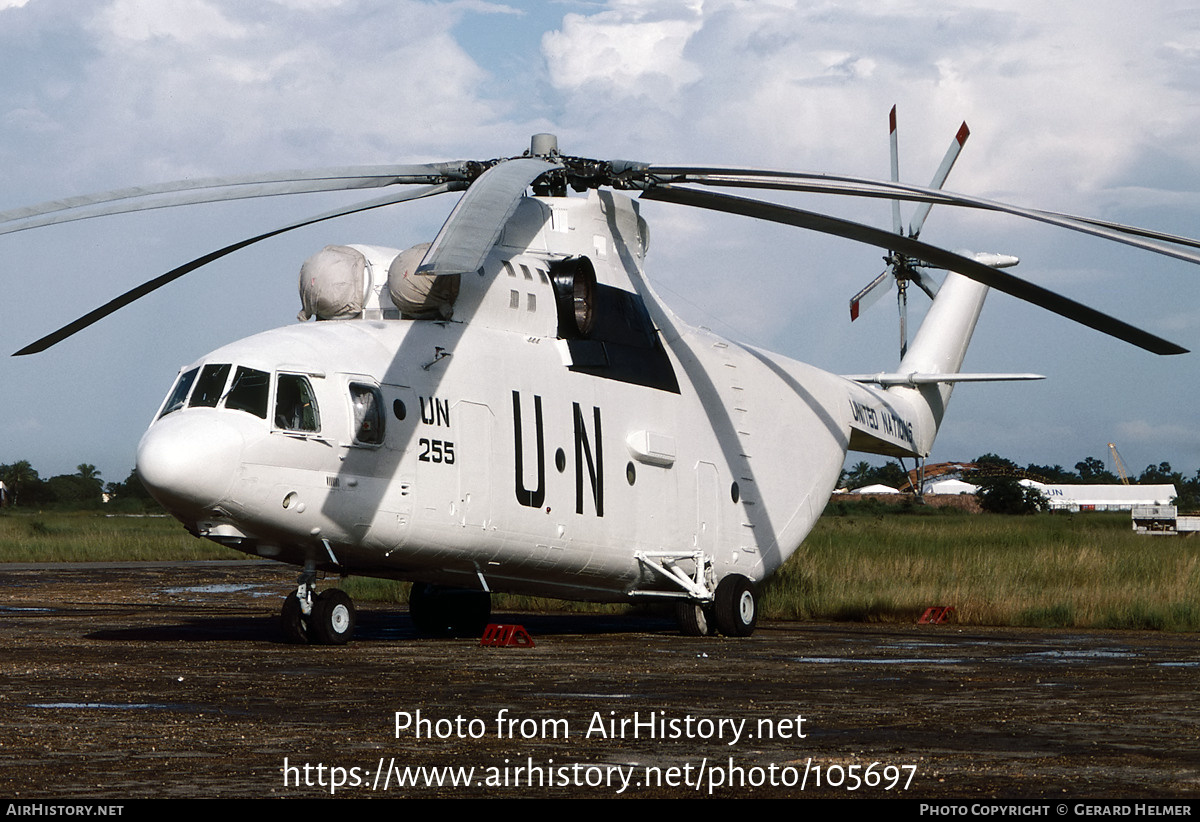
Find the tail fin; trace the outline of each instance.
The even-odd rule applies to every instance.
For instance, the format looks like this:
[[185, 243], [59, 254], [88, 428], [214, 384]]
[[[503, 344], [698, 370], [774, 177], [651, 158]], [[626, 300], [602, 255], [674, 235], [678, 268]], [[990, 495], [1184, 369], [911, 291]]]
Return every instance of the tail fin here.
[[[961, 373], [961, 367], [989, 288], [952, 272], [947, 275], [916, 336], [895, 373], [849, 376], [857, 382], [875, 384], [885, 389], [881, 398], [889, 406], [907, 406], [909, 411], [901, 416], [912, 423], [910, 445], [913, 453], [924, 456], [929, 453], [941, 423], [955, 383], [967, 381], [1021, 380], [1042, 379], [1040, 374], [995, 374]], [[893, 453], [888, 450], [860, 446], [861, 450], [879, 453]]]

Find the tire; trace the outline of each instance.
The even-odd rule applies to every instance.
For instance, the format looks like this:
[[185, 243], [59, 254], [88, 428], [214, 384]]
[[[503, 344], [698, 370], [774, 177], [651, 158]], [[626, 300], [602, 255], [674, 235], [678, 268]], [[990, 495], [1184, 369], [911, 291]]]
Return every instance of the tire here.
[[490, 620], [491, 610], [490, 594], [485, 591], [466, 590], [448, 598], [449, 602], [453, 603], [454, 611], [450, 618], [454, 636], [474, 638], [481, 637]]
[[675, 604], [675, 613], [677, 622], [683, 635], [694, 637], [708, 636], [713, 634], [715, 626], [712, 611], [690, 601], [680, 601]]
[[345, 645], [352, 637], [356, 621], [356, 612], [350, 597], [340, 589], [329, 589], [319, 595], [314, 603], [310, 627], [311, 640], [318, 644], [329, 645]]
[[293, 590], [285, 600], [281, 610], [280, 619], [280, 624], [285, 641], [292, 644], [308, 644], [309, 640], [308, 629], [302, 611], [297, 592]]
[[441, 602], [433, 587], [425, 583], [415, 582], [411, 588], [408, 605], [410, 617], [418, 634], [425, 636], [439, 636], [439, 627], [442, 621], [439, 613]]
[[718, 629], [727, 637], [748, 637], [753, 633], [757, 620], [757, 600], [752, 584], [746, 577], [736, 574], [732, 574], [722, 579], [715, 592], [715, 617]]
[[418, 582], [413, 584], [409, 598], [409, 612], [415, 628], [420, 635], [435, 637], [480, 637], [490, 620], [491, 606], [490, 595], [485, 591], [466, 589], [446, 588]]

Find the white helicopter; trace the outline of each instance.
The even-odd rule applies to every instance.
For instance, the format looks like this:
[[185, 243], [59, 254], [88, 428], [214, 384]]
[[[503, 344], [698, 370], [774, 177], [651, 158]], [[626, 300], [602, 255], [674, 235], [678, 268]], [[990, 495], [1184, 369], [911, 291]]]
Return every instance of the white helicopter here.
[[[0, 214], [0, 233], [144, 208], [281, 194], [415, 184], [423, 186], [315, 217], [223, 248], [150, 281], [17, 353], [38, 352], [162, 285], [232, 251], [287, 230], [353, 212], [452, 191], [466, 191], [433, 241], [404, 251], [370, 246], [328, 246], [301, 269], [302, 322], [234, 342], [183, 368], [138, 447], [137, 473], [156, 499], [198, 537], [303, 568], [282, 609], [283, 630], [294, 642], [344, 644], [355, 630], [355, 606], [341, 589], [315, 590], [319, 571], [412, 580], [411, 616], [425, 633], [478, 635], [488, 620], [494, 590], [610, 603], [657, 599], [673, 604], [684, 634], [746, 636], [756, 628], [759, 587], [805, 539], [835, 488], [848, 450], [923, 459], [930, 451], [955, 382], [1038, 378], [1029, 374], [970, 374], [958, 372], [988, 288], [995, 288], [1162, 355], [1185, 349], [996, 269], [1015, 258], [952, 254], [916, 239], [928, 207], [936, 203], [1003, 211], [1200, 263], [1189, 238], [990, 202], [940, 190], [965, 135], [961, 132], [929, 189], [898, 183], [893, 119], [893, 181], [747, 169], [664, 166], [563, 156], [553, 135], [538, 134], [521, 157], [408, 166], [339, 169], [174, 183], [81, 197]], [[734, 342], [681, 322], [657, 296], [643, 271], [649, 233], [636, 201], [612, 189], [640, 191], [640, 197], [729, 212], [839, 235], [888, 250], [891, 267], [851, 305], [891, 276], [903, 287], [908, 279], [933, 290], [919, 263], [950, 269], [916, 335], [894, 372], [844, 377]], [[892, 233], [783, 205], [701, 190], [697, 186], [729, 186], [890, 198], [896, 203]], [[907, 235], [900, 226], [899, 199], [923, 204]]]

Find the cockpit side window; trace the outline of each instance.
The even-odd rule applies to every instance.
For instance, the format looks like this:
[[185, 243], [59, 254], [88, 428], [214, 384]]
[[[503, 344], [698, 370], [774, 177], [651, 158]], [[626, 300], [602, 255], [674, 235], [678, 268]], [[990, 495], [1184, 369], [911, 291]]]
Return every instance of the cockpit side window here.
[[308, 379], [304, 375], [280, 374], [277, 383], [275, 411], [275, 427], [291, 431], [320, 432], [320, 419], [315, 397]]
[[207, 364], [202, 370], [188, 407], [216, 407], [223, 394], [224, 389], [231, 368], [231, 364]]
[[373, 445], [383, 444], [384, 439], [384, 416], [382, 412], [382, 397], [378, 388], [363, 383], [352, 383], [349, 385], [354, 417], [353, 433], [355, 441], [362, 444]]
[[200, 369], [194, 368], [180, 375], [160, 414], [160, 418], [183, 407], [189, 391]]
[[245, 411], [264, 420], [267, 416], [270, 375], [266, 372], [245, 367], [238, 367], [232, 384], [226, 396], [224, 408]]

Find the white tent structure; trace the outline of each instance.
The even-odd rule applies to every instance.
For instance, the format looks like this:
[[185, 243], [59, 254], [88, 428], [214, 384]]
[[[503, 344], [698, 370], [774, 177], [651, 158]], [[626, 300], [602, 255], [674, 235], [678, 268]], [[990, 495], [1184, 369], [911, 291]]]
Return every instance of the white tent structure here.
[[857, 494], [897, 494], [901, 493], [897, 489], [881, 484], [874, 484], [855, 489], [850, 493]]
[[978, 490], [978, 486], [972, 484], [958, 479], [945, 479], [930, 483], [925, 486], [925, 494], [955, 495], [966, 494], [974, 494]]

